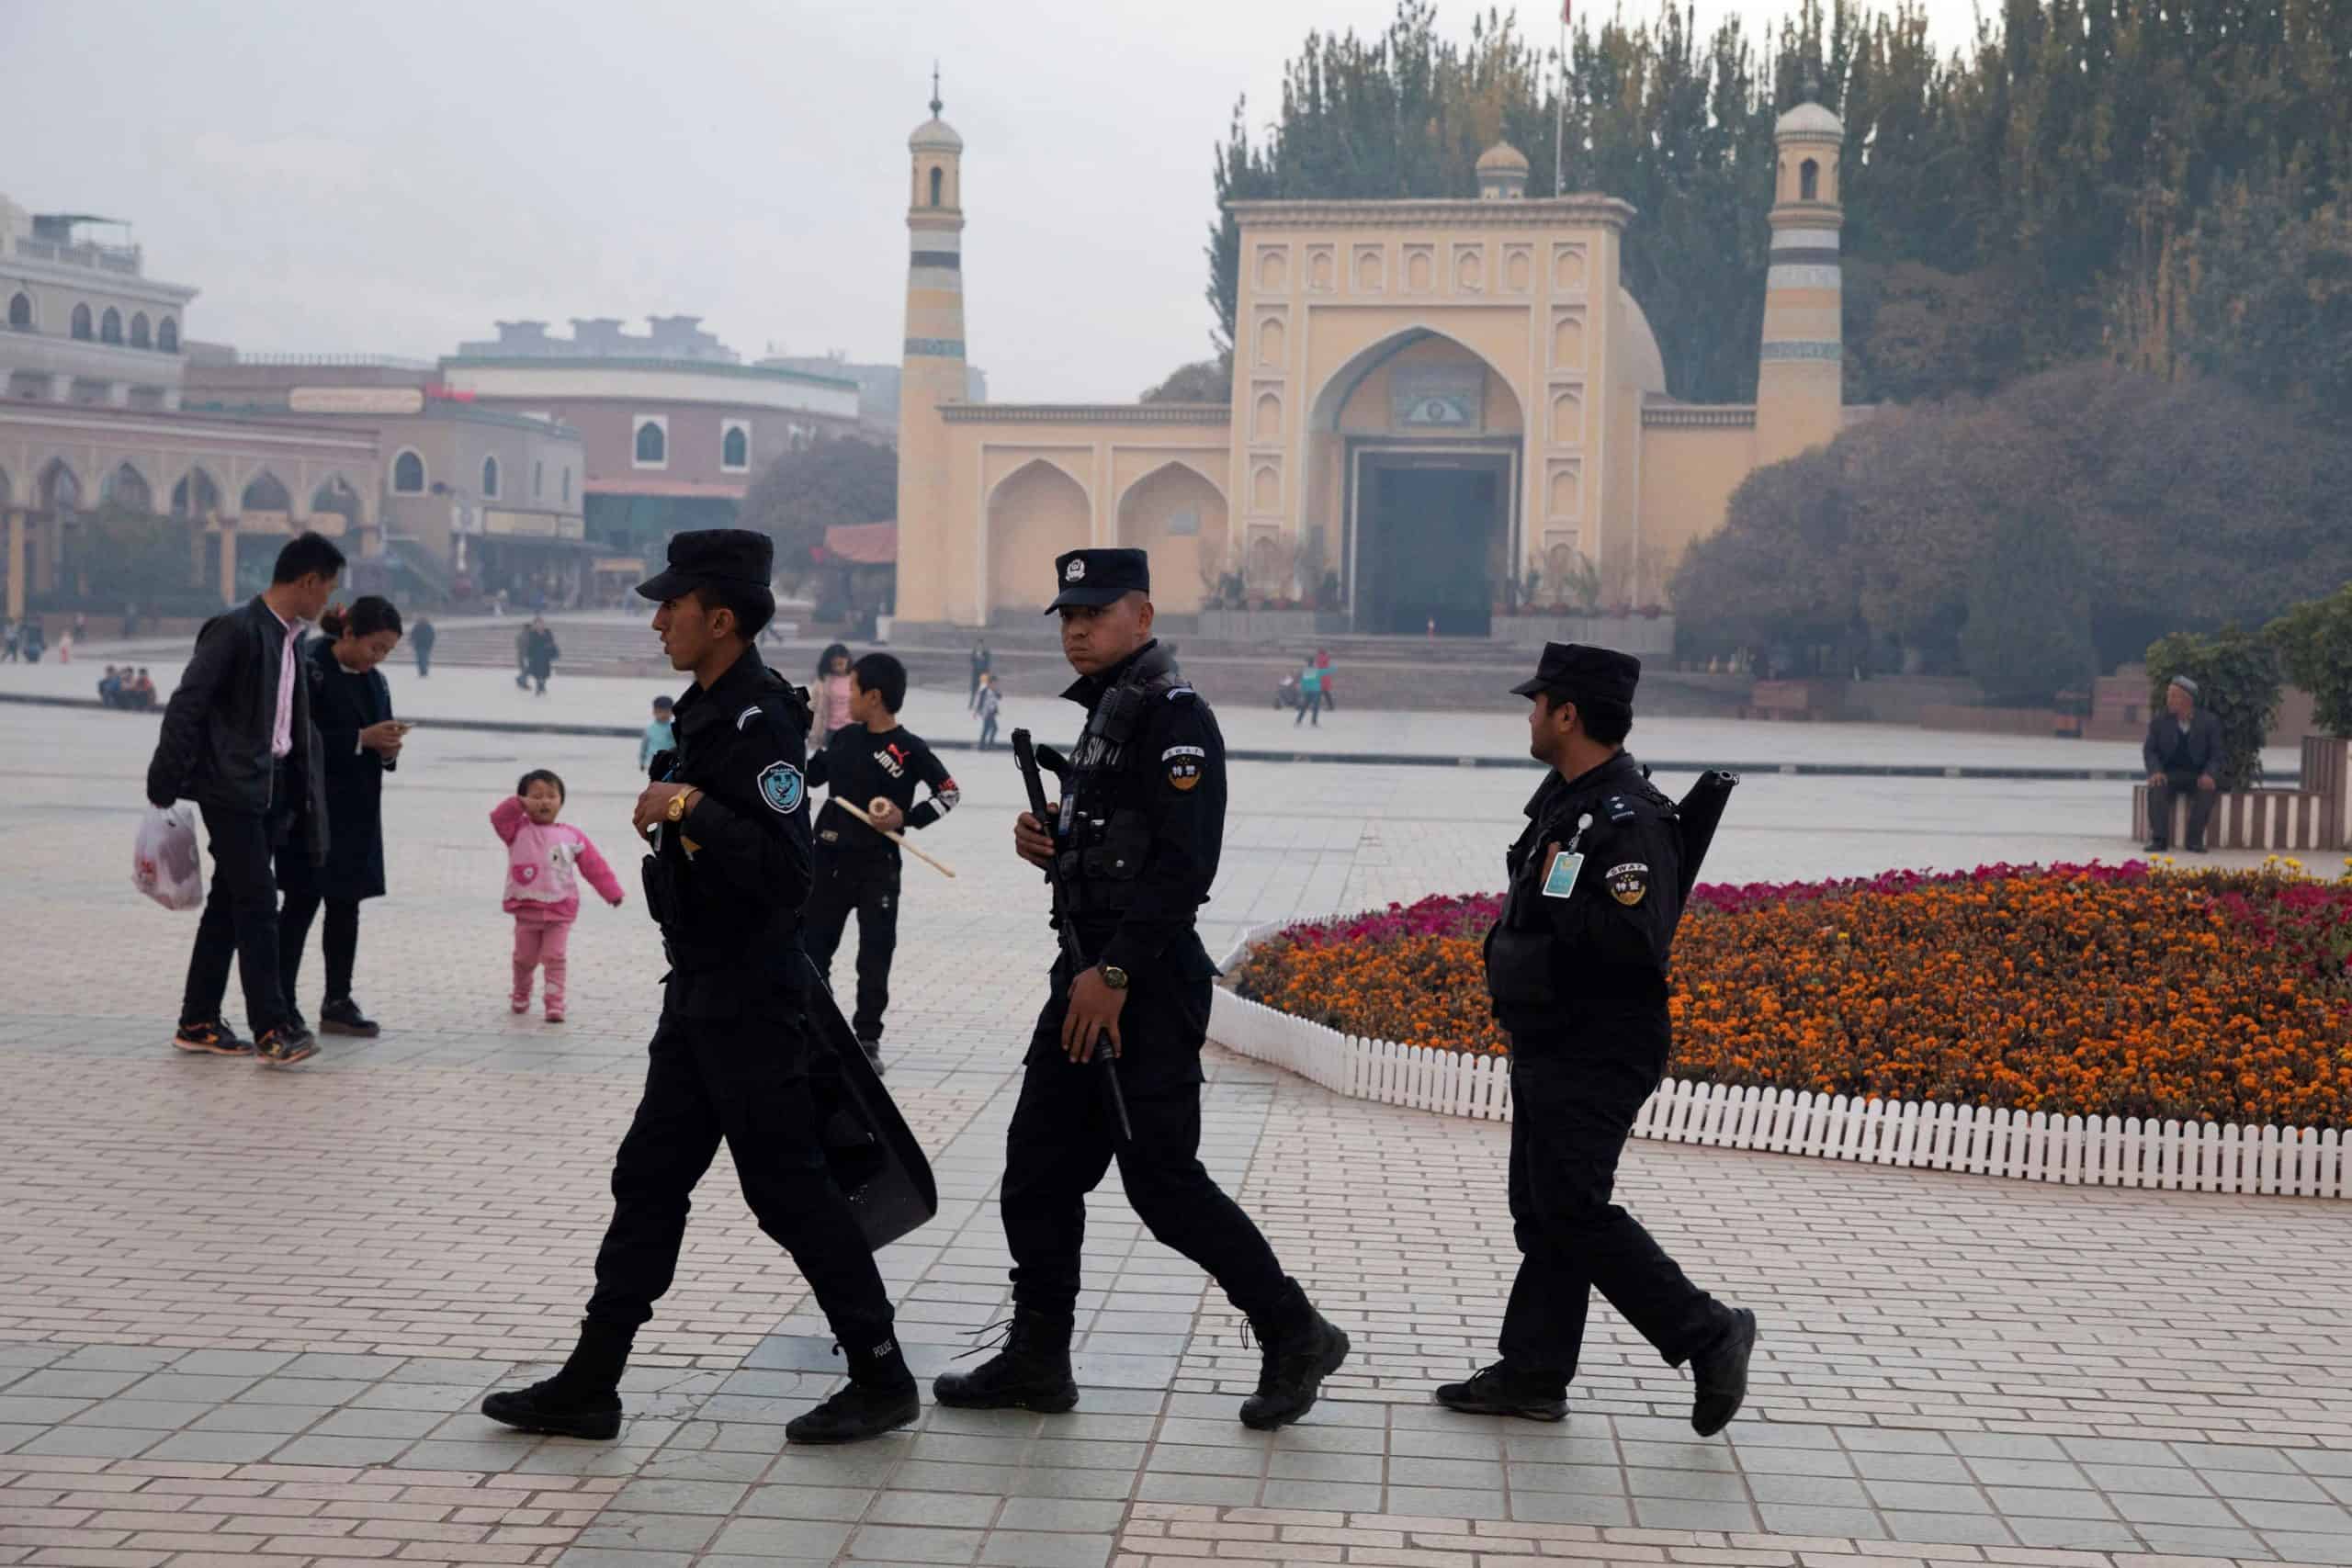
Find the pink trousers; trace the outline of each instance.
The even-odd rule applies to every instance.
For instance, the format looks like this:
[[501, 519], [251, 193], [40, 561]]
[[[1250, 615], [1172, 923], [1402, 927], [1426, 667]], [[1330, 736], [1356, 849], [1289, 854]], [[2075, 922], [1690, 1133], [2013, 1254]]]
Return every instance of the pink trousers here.
[[528, 1004], [534, 968], [545, 965], [544, 1001], [548, 1012], [563, 1011], [571, 922], [538, 922], [517, 918], [514, 926], [514, 947], [513, 958], [513, 1000], [518, 1007]]

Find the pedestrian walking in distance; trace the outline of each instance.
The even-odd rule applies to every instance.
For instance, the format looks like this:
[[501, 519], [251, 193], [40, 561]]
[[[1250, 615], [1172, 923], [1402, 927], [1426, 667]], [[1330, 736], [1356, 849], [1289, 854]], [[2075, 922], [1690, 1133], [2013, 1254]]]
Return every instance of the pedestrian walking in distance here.
[[604, 1439], [617, 1435], [623, 1410], [616, 1388], [635, 1337], [673, 1280], [693, 1191], [724, 1140], [759, 1225], [786, 1249], [823, 1311], [848, 1361], [848, 1384], [786, 1426], [788, 1441], [831, 1443], [871, 1438], [916, 1419], [920, 1394], [896, 1340], [894, 1312], [858, 1220], [826, 1161], [809, 1076], [816, 1040], [803, 1010], [815, 980], [801, 949], [801, 908], [810, 888], [811, 839], [804, 772], [810, 715], [805, 694], [763, 665], [753, 641], [773, 615], [773, 544], [766, 535], [730, 529], [680, 533], [668, 542], [668, 568], [636, 590], [660, 605], [652, 623], [673, 669], [693, 673], [693, 685], [675, 703], [677, 750], [655, 759], [633, 819], [652, 848], [643, 866], [646, 897], [670, 965], [642, 1098], [611, 1176], [615, 1204], [577, 1348], [552, 1379], [486, 1397], [484, 1415], [525, 1430]]
[[[210, 844], [215, 872], [190, 957], [175, 1047], [191, 1054], [258, 1057], [266, 1066], [291, 1066], [316, 1055], [318, 1045], [283, 990], [274, 855], [279, 845], [297, 844], [313, 867], [327, 861], [329, 825], [309, 683], [300, 671], [300, 629], [323, 613], [345, 561], [341, 549], [315, 532], [304, 532], [279, 550], [269, 588], [244, 605], [207, 621], [164, 715], [145, 784], [149, 803], [164, 808], [185, 797], [198, 802]], [[233, 957], [254, 1040], [249, 1043], [227, 1026], [220, 1010]]]
[[1638, 1111], [1662, 1079], [1670, 1047], [1667, 979], [1671, 943], [1681, 910], [1681, 844], [1672, 805], [1624, 749], [1640, 662], [1613, 649], [1547, 643], [1534, 677], [1512, 689], [1530, 699], [1531, 754], [1552, 770], [1525, 809], [1530, 824], [1508, 852], [1509, 894], [1485, 947], [1492, 1010], [1510, 1038], [1513, 1109], [1508, 1192], [1521, 1263], [1508, 1303], [1497, 1363], [1436, 1392], [1437, 1402], [1455, 1410], [1559, 1421], [1577, 1364], [1590, 1293], [1596, 1288], [1671, 1366], [1690, 1365], [1695, 1389], [1691, 1425], [1703, 1437], [1722, 1430], [1741, 1407], [1757, 1327], [1754, 1313], [1726, 1306], [1693, 1284], [1636, 1220], [1611, 1201], [1616, 1167]]
[[[1079, 1402], [1069, 1348], [1080, 1282], [1085, 1200], [1115, 1160], [1130, 1203], [1154, 1237], [1207, 1270], [1251, 1325], [1261, 1348], [1261, 1377], [1238, 1414], [1252, 1429], [1276, 1428], [1305, 1416], [1350, 1348], [1347, 1336], [1317, 1313], [1250, 1219], [1214, 1181], [1199, 1161], [1201, 1061], [1216, 973], [1194, 926], [1217, 869], [1227, 798], [1224, 744], [1215, 716], [1153, 637], [1148, 555], [1140, 549], [1080, 549], [1057, 558], [1057, 598], [1065, 656], [1080, 678], [1062, 694], [1088, 714], [1051, 822], [1023, 812], [1014, 828], [1014, 852], [1034, 866], [1057, 865], [1076, 906], [1057, 913], [1072, 923], [1084, 968], [1059, 959], [1027, 1050], [1023, 1084], [1009, 1131], [1000, 1207], [1011, 1254], [1013, 1313], [1003, 1350], [974, 1371], [940, 1377], [934, 1394], [945, 1405], [1066, 1412]], [[1133, 1132], [1124, 1136], [1103, 1076], [1114, 1073]]]
[[[955, 809], [961, 792], [944, 763], [923, 740], [897, 721], [908, 684], [905, 668], [893, 655], [872, 652], [856, 660], [851, 670], [851, 720], [809, 758], [807, 784], [831, 792], [815, 823], [813, 884], [806, 912], [806, 949], [820, 975], [830, 982], [831, 962], [853, 910], [859, 925], [854, 1034], [878, 1075], [885, 1070], [880, 1050], [902, 884], [899, 848], [885, 834], [928, 828]], [[871, 826], [841, 807], [844, 799], [872, 816]], [[930, 798], [919, 804], [914, 799], [918, 785], [929, 790]]]

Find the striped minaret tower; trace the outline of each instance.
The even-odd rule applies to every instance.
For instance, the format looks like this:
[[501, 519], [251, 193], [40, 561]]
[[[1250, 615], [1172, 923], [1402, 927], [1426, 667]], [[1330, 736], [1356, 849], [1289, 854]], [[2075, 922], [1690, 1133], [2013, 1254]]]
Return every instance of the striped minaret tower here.
[[[910, 135], [910, 256], [899, 416], [898, 505], [902, 553], [910, 542], [940, 540], [946, 456], [945, 428], [936, 412], [940, 405], [967, 398], [966, 348], [959, 243], [964, 221], [960, 202], [961, 136], [942, 119], [936, 67], [930, 118]], [[910, 603], [902, 596], [898, 613], [912, 620], [953, 619], [951, 605]]]
[[1842, 357], [1839, 169], [1844, 130], [1838, 116], [1815, 100], [1815, 85], [1807, 83], [1805, 100], [1781, 117], [1776, 127], [1777, 159], [1775, 201], [1770, 212], [1771, 246], [1761, 345], [1756, 422], [1757, 461], [1760, 464], [1781, 461], [1835, 438], [1842, 425]]

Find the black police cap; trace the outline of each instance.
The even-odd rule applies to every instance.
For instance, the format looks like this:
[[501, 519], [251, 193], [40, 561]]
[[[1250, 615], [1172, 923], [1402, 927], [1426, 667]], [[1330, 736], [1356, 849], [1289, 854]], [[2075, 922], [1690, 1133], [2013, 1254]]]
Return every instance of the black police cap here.
[[1150, 592], [1148, 552], [1138, 548], [1089, 548], [1067, 552], [1057, 557], [1055, 565], [1057, 595], [1046, 609], [1051, 615], [1067, 606], [1097, 607], [1113, 604], [1130, 592]]
[[1531, 697], [1543, 693], [1566, 701], [1604, 701], [1631, 705], [1640, 671], [1639, 659], [1612, 649], [1570, 643], [1546, 642], [1535, 677], [1510, 688], [1515, 694]]
[[713, 529], [678, 533], [667, 542], [667, 569], [637, 587], [638, 594], [656, 602], [677, 598], [707, 582], [724, 581], [768, 590], [773, 575], [774, 544], [768, 535], [743, 529]]

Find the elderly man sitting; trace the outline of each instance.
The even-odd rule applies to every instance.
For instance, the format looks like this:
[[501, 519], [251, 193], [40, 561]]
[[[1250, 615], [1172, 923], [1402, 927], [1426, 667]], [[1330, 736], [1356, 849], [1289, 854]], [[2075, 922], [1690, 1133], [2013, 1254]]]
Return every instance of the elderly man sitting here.
[[2222, 737], [2217, 716], [2197, 707], [2197, 682], [2186, 676], [2175, 676], [2165, 693], [2165, 711], [2152, 717], [2143, 758], [2148, 773], [2148, 811], [2151, 837], [2145, 847], [2150, 853], [2166, 852], [2175, 795], [2187, 795], [2188, 802], [2185, 851], [2193, 853], [2206, 853], [2205, 833], [2216, 802], [2219, 778], [2223, 767]]

